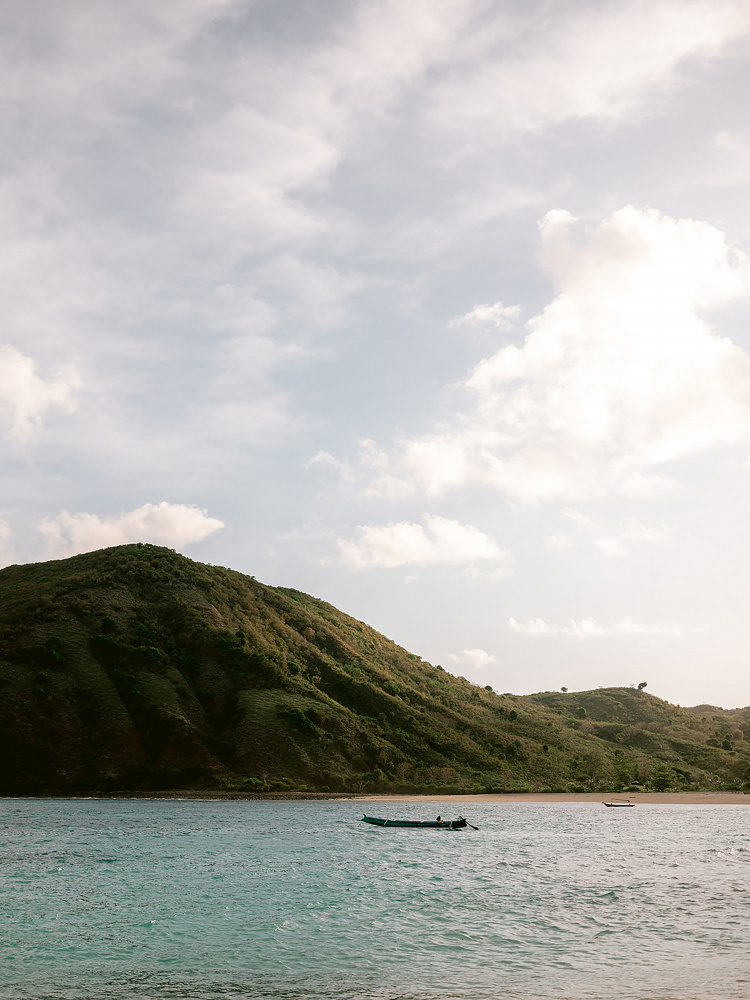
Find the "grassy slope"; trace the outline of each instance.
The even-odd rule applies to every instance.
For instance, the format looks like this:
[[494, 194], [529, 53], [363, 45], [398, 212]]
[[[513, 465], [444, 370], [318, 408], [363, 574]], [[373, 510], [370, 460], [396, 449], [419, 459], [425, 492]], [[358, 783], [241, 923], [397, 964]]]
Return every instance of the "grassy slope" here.
[[240, 573], [196, 563], [167, 549], [148, 545], [128, 545], [47, 563], [9, 567], [0, 572], [0, 793], [183, 787], [233, 787], [251, 789], [411, 790], [620, 789], [635, 781], [655, 787], [745, 788], [749, 764], [750, 710], [682, 709], [631, 688], [521, 696], [495, 694], [434, 667], [329, 604], [293, 590], [267, 587]]

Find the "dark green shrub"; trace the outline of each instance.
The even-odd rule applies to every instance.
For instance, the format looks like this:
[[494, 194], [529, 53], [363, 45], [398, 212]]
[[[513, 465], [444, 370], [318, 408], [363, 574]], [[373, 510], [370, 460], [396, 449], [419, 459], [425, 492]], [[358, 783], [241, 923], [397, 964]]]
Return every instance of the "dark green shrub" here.
[[113, 665], [119, 662], [123, 653], [123, 649], [117, 641], [106, 635], [98, 634], [91, 637], [90, 642], [90, 646], [95, 657], [105, 666]]
[[62, 640], [58, 637], [50, 637], [44, 644], [34, 645], [29, 651], [29, 655], [34, 665], [40, 668], [60, 666], [62, 659]]
[[672, 771], [664, 767], [656, 771], [651, 778], [650, 783], [653, 788], [658, 791], [663, 791], [672, 786], [674, 782], [674, 775]]
[[143, 666], [153, 667], [159, 665], [163, 659], [163, 654], [159, 649], [153, 646], [138, 646], [133, 649], [133, 657], [135, 662]]
[[291, 728], [301, 732], [313, 733], [317, 732], [317, 727], [314, 721], [310, 718], [308, 714], [296, 708], [289, 708], [286, 713], [287, 722]]

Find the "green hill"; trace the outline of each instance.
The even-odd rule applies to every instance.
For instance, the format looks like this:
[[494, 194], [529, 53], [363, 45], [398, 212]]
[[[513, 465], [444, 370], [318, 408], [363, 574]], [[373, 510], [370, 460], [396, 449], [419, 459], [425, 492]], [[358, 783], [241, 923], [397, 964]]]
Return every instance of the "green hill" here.
[[627, 787], [676, 788], [748, 788], [750, 710], [683, 709], [631, 688], [524, 696], [500, 695], [435, 667], [325, 602], [293, 590], [266, 586], [235, 571], [196, 563], [166, 548], [142, 544], [116, 547], [63, 560], [0, 569], [0, 794], [21, 794], [201, 788], [344, 791], [620, 790]]

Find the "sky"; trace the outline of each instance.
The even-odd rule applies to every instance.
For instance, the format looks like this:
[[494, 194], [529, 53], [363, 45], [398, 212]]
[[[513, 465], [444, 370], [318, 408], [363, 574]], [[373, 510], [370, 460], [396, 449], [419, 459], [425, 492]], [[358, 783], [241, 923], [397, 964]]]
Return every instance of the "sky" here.
[[0, 7], [0, 463], [0, 564], [34, 562], [132, 541], [150, 542], [324, 599], [432, 663], [499, 691], [515, 693], [637, 684], [672, 703], [750, 705], [750, 112], [750, 6], [742, 0], [182, 0], [178, 3], [9, 0]]

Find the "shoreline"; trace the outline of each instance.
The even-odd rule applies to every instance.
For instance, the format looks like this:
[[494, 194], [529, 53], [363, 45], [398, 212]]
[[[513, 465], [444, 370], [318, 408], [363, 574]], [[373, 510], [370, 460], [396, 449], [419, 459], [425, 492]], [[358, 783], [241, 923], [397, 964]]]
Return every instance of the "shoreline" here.
[[245, 793], [216, 790], [174, 790], [176, 791], [122, 792], [99, 794], [78, 794], [74, 793], [0, 796], [4, 800], [83, 800], [114, 801], [140, 800], [191, 801], [284, 801], [288, 802], [325, 801], [400, 803], [418, 802], [455, 804], [470, 803], [500, 804], [528, 802], [538, 804], [595, 803], [616, 800], [628, 800], [637, 804], [704, 805], [750, 805], [750, 792], [734, 791], [657, 792], [611, 793], [604, 792], [566, 793], [557, 792], [448, 794], [402, 794], [306, 792]]
[[368, 795], [356, 796], [359, 801], [396, 802], [418, 801], [431, 802], [481, 803], [528, 802], [547, 804], [576, 803], [597, 803], [626, 800], [639, 804], [710, 805], [750, 805], [750, 792], [671, 792], [603, 793], [486, 793], [445, 796], [435, 795], [415, 795], [411, 796], [385, 795]]

